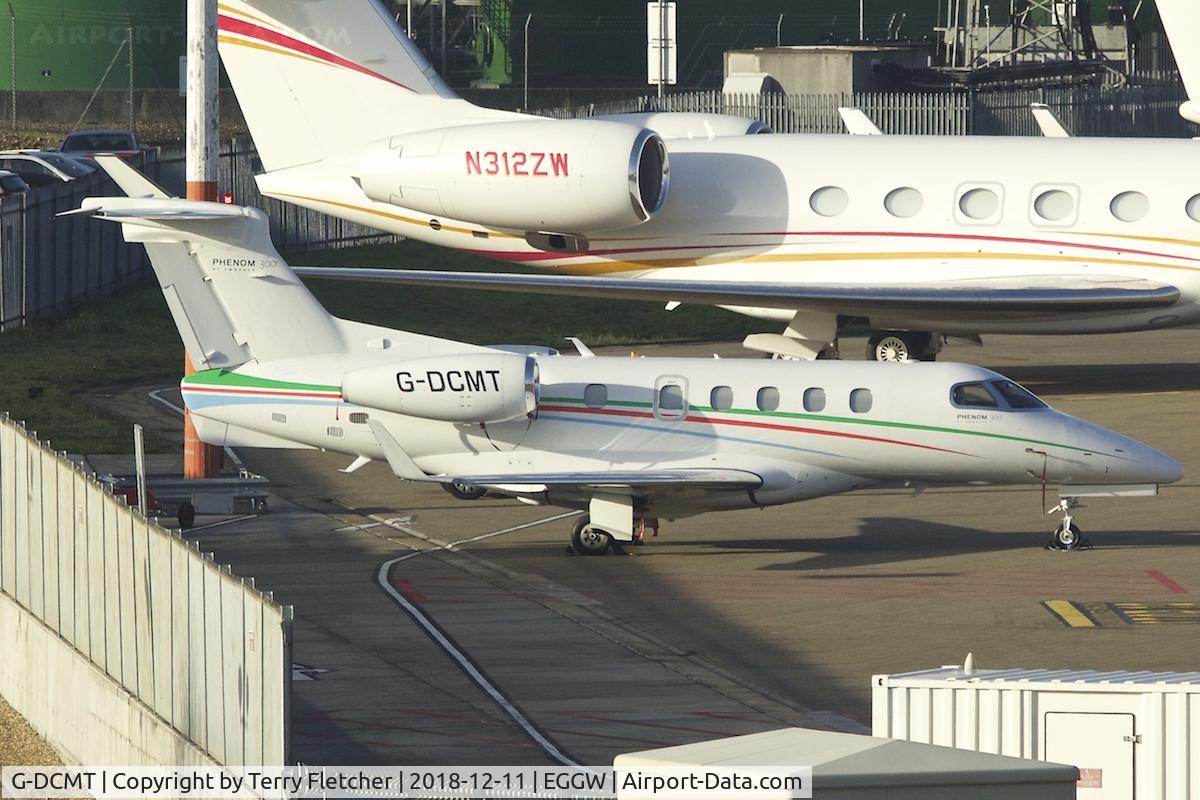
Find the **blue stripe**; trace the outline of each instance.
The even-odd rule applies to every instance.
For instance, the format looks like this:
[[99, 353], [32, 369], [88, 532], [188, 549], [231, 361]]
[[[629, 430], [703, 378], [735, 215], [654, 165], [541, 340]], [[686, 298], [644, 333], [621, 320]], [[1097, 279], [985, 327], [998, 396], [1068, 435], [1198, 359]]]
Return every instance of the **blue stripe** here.
[[189, 392], [185, 390], [183, 394], [186, 406], [190, 409], [203, 409], [221, 406], [229, 406], [260, 405], [273, 407], [284, 405], [321, 406], [333, 407], [341, 401], [322, 398], [282, 397], [273, 397], [267, 398], [251, 396], [223, 395], [194, 392]]

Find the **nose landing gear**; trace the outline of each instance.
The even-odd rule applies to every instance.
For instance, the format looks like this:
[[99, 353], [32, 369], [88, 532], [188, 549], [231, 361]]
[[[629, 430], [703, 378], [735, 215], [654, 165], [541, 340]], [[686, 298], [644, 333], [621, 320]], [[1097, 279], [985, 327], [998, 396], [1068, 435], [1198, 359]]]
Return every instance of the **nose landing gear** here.
[[1059, 550], [1068, 551], [1086, 549], [1091, 549], [1091, 544], [1082, 535], [1082, 530], [1074, 523], [1071, 511], [1084, 506], [1076, 497], [1063, 497], [1058, 504], [1048, 509], [1047, 514], [1063, 513], [1062, 520], [1045, 546], [1048, 550]]

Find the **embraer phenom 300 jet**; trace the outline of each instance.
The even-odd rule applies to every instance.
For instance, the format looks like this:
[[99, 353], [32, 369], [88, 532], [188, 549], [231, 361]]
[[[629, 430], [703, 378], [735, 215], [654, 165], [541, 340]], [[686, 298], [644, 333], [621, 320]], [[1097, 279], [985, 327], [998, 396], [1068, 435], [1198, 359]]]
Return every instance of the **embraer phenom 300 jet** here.
[[[334, 318], [316, 301], [272, 246], [265, 214], [250, 208], [167, 199], [118, 160], [102, 160], [131, 198], [88, 198], [79, 212], [120, 223], [129, 242], [143, 242], [189, 356], [200, 370], [180, 386], [200, 437], [209, 445], [315, 448], [347, 454], [350, 473], [373, 460], [386, 461], [397, 478], [500, 491], [533, 502], [585, 509], [571, 540], [580, 554], [600, 554], [667, 519], [711, 511], [777, 505], [880, 485], [1061, 484], [1063, 496], [1152, 492], [1183, 474], [1178, 462], [1143, 444], [1051, 409], [1028, 391], [990, 370], [958, 364], [889, 365], [831, 361], [808, 363], [743, 359], [565, 357], [483, 347]], [[1055, 535], [1068, 548], [1079, 541], [1068, 516]]]
[[345, 270], [336, 277], [718, 305], [787, 325], [785, 333], [750, 336], [748, 347], [806, 359], [832, 347], [846, 324], [864, 324], [874, 331], [870, 353], [877, 358], [933, 358], [946, 335], [1109, 333], [1200, 322], [1200, 182], [1190, 180], [1186, 165], [1200, 161], [1200, 143], [1188, 140], [891, 136], [756, 135], [763, 127], [751, 120], [719, 115], [638, 114], [560, 121], [481, 108], [462, 100], [441, 80], [387, 12], [373, 0], [224, 0], [220, 6], [220, 51], [266, 170], [258, 179], [263, 194], [420, 240], [566, 275], [502, 275]]

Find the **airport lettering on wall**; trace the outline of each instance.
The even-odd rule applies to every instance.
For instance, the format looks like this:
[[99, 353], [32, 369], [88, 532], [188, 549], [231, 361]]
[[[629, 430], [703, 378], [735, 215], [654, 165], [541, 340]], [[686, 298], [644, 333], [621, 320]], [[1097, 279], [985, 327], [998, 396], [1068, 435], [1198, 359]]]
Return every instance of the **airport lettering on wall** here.
[[465, 151], [466, 171], [468, 175], [496, 175], [534, 177], [569, 177], [569, 163], [568, 154], [564, 152], [488, 151]]
[[419, 386], [431, 392], [442, 392], [448, 389], [453, 392], [479, 392], [500, 391], [499, 378], [500, 370], [457, 370], [437, 371], [431, 370], [424, 373], [424, 377], [416, 378], [410, 372], [404, 371], [397, 373], [397, 385], [401, 392], [409, 393], [417, 391]]

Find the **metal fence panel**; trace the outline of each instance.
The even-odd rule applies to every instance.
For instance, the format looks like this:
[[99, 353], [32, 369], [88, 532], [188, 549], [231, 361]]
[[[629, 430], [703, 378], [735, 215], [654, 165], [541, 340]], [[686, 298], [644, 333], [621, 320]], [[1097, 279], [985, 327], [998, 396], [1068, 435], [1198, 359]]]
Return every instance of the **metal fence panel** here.
[[121, 682], [133, 694], [138, 695], [137, 614], [133, 589], [135, 581], [134, 562], [134, 529], [132, 516], [122, 502], [117, 506], [116, 521], [116, 553], [118, 582], [115, 591], [119, 606], [119, 624], [120, 658], [122, 675]]
[[15, 512], [15, 589], [14, 598], [25, 608], [31, 608], [30, 596], [29, 507], [28, 464], [28, 441], [24, 435], [18, 435], [14, 443]]
[[17, 517], [16, 513], [17, 499], [15, 466], [16, 462], [16, 441], [18, 435], [14, 423], [5, 415], [0, 421], [0, 591], [15, 597], [16, 592], [17, 536]]
[[180, 537], [172, 536], [170, 543], [171, 626], [172, 630], [170, 657], [172, 688], [172, 710], [169, 718], [177, 729], [197, 741], [192, 735], [192, 703], [196, 689], [191, 677], [190, 645], [191, 639], [189, 628], [191, 623], [190, 602], [191, 553], [186, 543]]
[[265, 609], [260, 594], [246, 587], [242, 593], [244, 648], [244, 675], [242, 697], [241, 734], [243, 745], [243, 764], [263, 764], [263, 714], [264, 710], [263, 683], [264, 664], [263, 659], [263, 620]]
[[222, 580], [220, 584], [221, 590], [221, 603], [222, 691], [224, 718], [224, 763], [244, 764], [243, 720], [246, 712], [247, 688], [246, 651], [244, 629], [244, 588], [234, 580]]
[[194, 546], [188, 550], [188, 585], [189, 593], [188, 616], [188, 660], [189, 708], [188, 713], [189, 727], [185, 732], [206, 751], [212, 753], [209, 735], [206, 668], [208, 663], [206, 652], [207, 624], [205, 597], [207, 566]]
[[128, 514], [131, 524], [132, 552], [132, 578], [125, 591], [131, 596], [134, 612], [134, 627], [131, 631], [134, 644], [137, 674], [137, 683], [130, 687], [148, 707], [157, 708], [155, 689], [153, 653], [153, 616], [151, 604], [149, 534], [148, 524], [141, 514], [131, 509]]
[[40, 487], [39, 498], [45, 578], [43, 595], [44, 613], [42, 620], [59, 635], [62, 631], [59, 605], [59, 597], [61, 578], [59, 546], [58, 502], [57, 457], [47, 446], [41, 446], [35, 451]]
[[174, 705], [172, 701], [172, 687], [173, 657], [172, 650], [173, 628], [173, 571], [172, 567], [173, 537], [164, 534], [150, 526], [146, 526], [148, 553], [147, 587], [151, 642], [147, 652], [153, 674], [153, 701], [149, 703], [159, 716], [174, 724]]
[[100, 668], [111, 674], [108, 668], [109, 640], [108, 629], [109, 619], [107, 586], [109, 569], [116, 564], [108, 558], [108, 529], [103, 489], [94, 479], [85, 479], [86, 493], [86, 512], [89, 523], [88, 540], [88, 574], [90, 659]]
[[92, 573], [89, 563], [91, 525], [87, 507], [88, 481], [82, 470], [75, 466], [71, 473], [74, 540], [74, 567], [75, 629], [71, 640], [76, 649], [90, 658], [93, 652], [91, 633], [91, 611], [90, 607], [92, 592], [90, 585]]
[[24, 448], [26, 468], [27, 548], [29, 563], [29, 603], [27, 607], [40, 619], [45, 619], [45, 591], [46, 573], [45, 554], [43, 538], [41, 488], [42, 483], [40, 449], [34, 441], [26, 440]]
[[121, 637], [122, 625], [120, 579], [119, 573], [121, 558], [117, 504], [102, 502], [101, 505], [104, 521], [104, 590], [106, 667], [108, 674], [124, 684]]
[[287, 747], [288, 735], [286, 726], [290, 717], [290, 684], [292, 673], [290, 651], [290, 619], [285, 621], [285, 615], [289, 612], [276, 606], [263, 606], [263, 625], [264, 637], [262, 643], [263, 683], [263, 764], [283, 763], [288, 756]]
[[73, 497], [74, 483], [74, 473], [58, 454], [48, 450], [46, 461], [54, 470], [56, 485], [54, 498], [58, 555], [58, 606], [60, 618], [59, 634], [74, 644], [75, 638], [75, 598], [77, 587], [74, 574], [75, 556], [74, 550], [75, 536]]
[[221, 622], [222, 602], [222, 584], [220, 572], [212, 567], [210, 557], [206, 554], [205, 558], [209, 561], [204, 572], [203, 581], [203, 631], [205, 659], [201, 678], [206, 684], [207, 751], [220, 761], [226, 764], [225, 730], [224, 721], [225, 713], [223, 684], [226, 676], [222, 664], [223, 655]]

